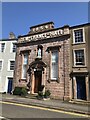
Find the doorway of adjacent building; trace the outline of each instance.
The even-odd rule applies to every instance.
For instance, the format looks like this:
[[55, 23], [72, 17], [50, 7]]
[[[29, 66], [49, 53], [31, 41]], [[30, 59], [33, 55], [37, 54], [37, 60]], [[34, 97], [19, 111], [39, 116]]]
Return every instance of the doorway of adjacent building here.
[[34, 88], [34, 93], [38, 93], [38, 91], [39, 91], [41, 87], [42, 77], [42, 71], [35, 71], [34, 73], [35, 77]]
[[87, 100], [86, 99], [86, 88], [85, 77], [83, 76], [78, 76], [76, 77], [77, 87], [77, 99]]
[[8, 88], [7, 92], [10, 93], [11, 93], [12, 89], [12, 86], [13, 78], [8, 78]]

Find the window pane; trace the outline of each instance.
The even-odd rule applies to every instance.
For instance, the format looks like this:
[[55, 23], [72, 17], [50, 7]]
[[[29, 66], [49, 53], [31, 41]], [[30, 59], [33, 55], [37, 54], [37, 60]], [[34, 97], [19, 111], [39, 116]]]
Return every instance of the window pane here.
[[51, 77], [53, 79], [57, 79], [58, 77], [58, 64], [52, 64]]
[[28, 54], [24, 54], [24, 64], [27, 64], [28, 62]]
[[4, 52], [5, 47], [5, 43], [1, 43], [0, 46], [0, 52]]
[[84, 61], [84, 50], [75, 50], [75, 53], [76, 65], [84, 65], [85, 64]]
[[0, 61], [0, 71], [2, 68], [2, 61]]
[[13, 45], [12, 51], [15, 52], [16, 52], [16, 46], [14, 42]]
[[52, 64], [51, 69], [51, 79], [57, 79], [58, 77], [58, 51], [53, 51], [52, 53], [51, 62], [51, 66]]
[[5, 43], [2, 43], [1, 49], [2, 47], [2, 52], [4, 52], [5, 47]]
[[75, 39], [75, 43], [82, 42], [83, 42], [83, 29], [78, 29], [80, 30], [75, 30], [74, 33]]
[[22, 78], [26, 78], [27, 73], [27, 69], [28, 59], [28, 54], [26, 53], [25, 52], [24, 57], [22, 68]]
[[22, 78], [26, 78], [27, 69], [27, 65], [23, 65], [22, 76]]
[[16, 61], [10, 61], [10, 70], [14, 70], [15, 62]]
[[56, 51], [52, 52], [52, 63], [58, 63], [58, 53], [59, 52]]

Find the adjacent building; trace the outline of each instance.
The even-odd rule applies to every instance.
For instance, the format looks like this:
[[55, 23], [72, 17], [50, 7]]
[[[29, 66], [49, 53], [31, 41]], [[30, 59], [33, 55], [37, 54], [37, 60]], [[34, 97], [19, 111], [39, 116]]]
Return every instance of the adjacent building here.
[[90, 99], [90, 84], [90, 62], [89, 57], [90, 59], [89, 50], [90, 41], [89, 39], [90, 27], [90, 23], [86, 24], [74, 26], [70, 27], [69, 25], [65, 25], [62, 27], [58, 28], [54, 28], [54, 23], [52, 22], [46, 22], [48, 23], [41, 24], [34, 26], [30, 27], [30, 31], [27, 35], [23, 35], [18, 37], [17, 47], [16, 60], [13, 85], [16, 86], [23, 87], [27, 87], [31, 94], [37, 94], [43, 87], [43, 92], [48, 89], [49, 89], [51, 93], [51, 97], [56, 99], [71, 100], [73, 99], [76, 100], [80, 99], [89, 101]]
[[13, 74], [15, 62], [16, 47], [15, 43], [16, 45], [17, 40], [14, 34], [11, 32], [8, 39], [4, 39], [0, 40], [0, 93], [5, 93], [3, 92], [7, 93], [11, 93], [12, 89], [13, 78]]
[[70, 28], [70, 33], [71, 35], [70, 40], [71, 38], [70, 43], [71, 53], [70, 53], [71, 55], [70, 60], [71, 58], [70, 65], [70, 71], [71, 83], [71, 87], [70, 92], [71, 90], [70, 96], [71, 94], [71, 99], [80, 99], [90, 101], [90, 52], [89, 54], [90, 48], [90, 23], [86, 24], [84, 24], [71, 27]]

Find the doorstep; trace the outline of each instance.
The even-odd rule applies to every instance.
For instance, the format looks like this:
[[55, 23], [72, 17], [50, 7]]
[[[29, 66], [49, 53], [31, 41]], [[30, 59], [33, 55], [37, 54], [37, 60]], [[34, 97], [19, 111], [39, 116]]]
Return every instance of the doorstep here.
[[85, 105], [90, 105], [90, 101], [83, 100], [79, 99], [73, 99], [68, 102], [73, 103]]

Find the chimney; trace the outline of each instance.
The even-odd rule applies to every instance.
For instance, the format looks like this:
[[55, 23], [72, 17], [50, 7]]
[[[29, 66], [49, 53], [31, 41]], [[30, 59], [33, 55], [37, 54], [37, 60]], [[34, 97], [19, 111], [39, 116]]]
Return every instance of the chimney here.
[[9, 35], [9, 39], [15, 39], [16, 38], [14, 33], [12, 32], [10, 32]]

